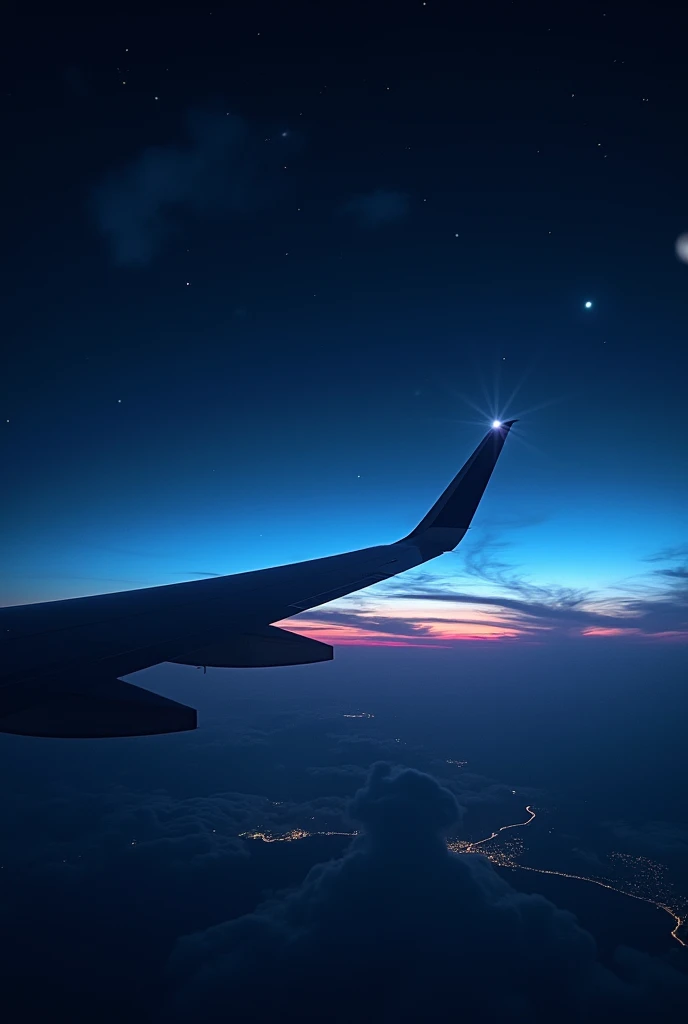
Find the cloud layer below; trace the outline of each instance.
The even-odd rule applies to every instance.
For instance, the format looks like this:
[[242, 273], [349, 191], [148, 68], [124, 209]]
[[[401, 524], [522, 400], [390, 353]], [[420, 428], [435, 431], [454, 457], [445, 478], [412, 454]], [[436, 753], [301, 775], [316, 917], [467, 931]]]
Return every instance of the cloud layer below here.
[[313, 868], [300, 887], [264, 902], [252, 913], [182, 939], [172, 958], [170, 975], [181, 985], [169, 1007], [173, 1020], [224, 1020], [230, 1012], [244, 1020], [278, 1020], [297, 1013], [300, 1020], [391, 1021], [439, 1019], [450, 1012], [469, 1020], [507, 1018], [521, 1022], [668, 1019], [688, 997], [688, 981], [664, 961], [621, 949], [613, 966], [600, 963], [594, 940], [571, 916], [540, 896], [515, 892], [481, 856], [457, 856], [448, 851], [443, 838], [461, 814], [453, 794], [423, 772], [377, 763], [354, 799], [351, 812], [365, 829], [342, 858]]

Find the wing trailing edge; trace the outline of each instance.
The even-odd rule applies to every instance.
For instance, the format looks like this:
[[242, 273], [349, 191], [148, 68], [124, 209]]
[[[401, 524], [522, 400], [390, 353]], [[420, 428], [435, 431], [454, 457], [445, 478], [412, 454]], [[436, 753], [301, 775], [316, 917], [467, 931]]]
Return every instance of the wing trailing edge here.
[[308, 637], [271, 625], [254, 631], [232, 636], [220, 643], [196, 650], [183, 657], [174, 659], [174, 663], [197, 666], [226, 668], [249, 667], [276, 667], [307, 664], [333, 660], [333, 648], [329, 645]]
[[119, 679], [84, 678], [72, 680], [53, 678], [0, 687], [0, 732], [28, 736], [64, 738], [97, 738], [151, 735], [192, 730], [197, 727], [197, 713], [193, 708]]

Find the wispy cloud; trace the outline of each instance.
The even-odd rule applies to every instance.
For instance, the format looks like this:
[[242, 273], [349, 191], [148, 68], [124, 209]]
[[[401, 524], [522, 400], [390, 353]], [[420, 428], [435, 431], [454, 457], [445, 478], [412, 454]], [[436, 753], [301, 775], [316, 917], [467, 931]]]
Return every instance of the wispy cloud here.
[[463, 571], [466, 576], [476, 578], [486, 583], [494, 585], [508, 594], [515, 594], [532, 603], [543, 602], [546, 606], [576, 609], [593, 595], [588, 591], [555, 584], [536, 584], [517, 566], [503, 560], [502, 553], [510, 548], [509, 542], [500, 541], [489, 535], [472, 545], [467, 545], [463, 553]]
[[688, 580], [688, 566], [676, 566], [678, 567], [655, 570], [655, 575], [681, 580]]
[[681, 560], [688, 560], [688, 543], [664, 548], [650, 555], [646, 556], [645, 561], [650, 562], [655, 562]]
[[[468, 640], [523, 640], [543, 642], [557, 638], [620, 637], [649, 640], [688, 640], [688, 572], [682, 564], [651, 571], [635, 579], [632, 589], [609, 596], [556, 584], [534, 583], [503, 559], [503, 545], [492, 542], [465, 552], [463, 570], [455, 576], [434, 577], [426, 572], [396, 579], [369, 591], [305, 614], [304, 618], [290, 620], [290, 629], [307, 632], [333, 643], [355, 644], [402, 643], [409, 646], [447, 645]], [[493, 593], [472, 593], [466, 585], [466, 576], [491, 585]], [[681, 555], [683, 549], [672, 549], [672, 556]]]

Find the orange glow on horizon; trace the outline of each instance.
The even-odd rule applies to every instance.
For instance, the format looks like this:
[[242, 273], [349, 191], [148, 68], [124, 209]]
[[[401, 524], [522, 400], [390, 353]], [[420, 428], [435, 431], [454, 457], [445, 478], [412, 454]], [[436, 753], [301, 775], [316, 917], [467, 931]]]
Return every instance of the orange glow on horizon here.
[[617, 627], [591, 627], [582, 631], [581, 635], [587, 637], [614, 637], [623, 636], [631, 639], [652, 642], [660, 641], [665, 642], [688, 642], [688, 632], [679, 630], [648, 633], [636, 627], [621, 628]]
[[[453, 623], [447, 619], [446, 624], [436, 623], [409, 623], [409, 633], [405, 635], [366, 628], [363, 616], [361, 626], [313, 621], [305, 619], [284, 621], [280, 627], [335, 646], [387, 646], [439, 648], [450, 649], [454, 643], [464, 641], [487, 641], [492, 642], [505, 639], [513, 640], [521, 637], [521, 631], [509, 626], [499, 627], [492, 624], [483, 626], [475, 624]], [[425, 631], [414, 634], [413, 624], [423, 627]]]
[[[332, 608], [333, 612], [349, 614], [354, 621], [350, 623], [304, 618], [290, 619], [278, 624], [283, 628], [335, 646], [363, 646], [420, 647], [449, 649], [461, 642], [487, 642], [532, 643], [581, 638], [625, 638], [630, 642], [688, 642], [688, 635], [685, 631], [645, 632], [630, 619], [628, 626], [580, 626], [558, 627], [548, 622], [538, 622], [528, 618], [520, 622], [511, 610], [503, 610], [493, 606], [462, 605], [459, 621], [447, 616], [447, 606], [431, 602], [401, 601], [389, 607]], [[385, 619], [393, 620], [399, 631], [385, 630]]]

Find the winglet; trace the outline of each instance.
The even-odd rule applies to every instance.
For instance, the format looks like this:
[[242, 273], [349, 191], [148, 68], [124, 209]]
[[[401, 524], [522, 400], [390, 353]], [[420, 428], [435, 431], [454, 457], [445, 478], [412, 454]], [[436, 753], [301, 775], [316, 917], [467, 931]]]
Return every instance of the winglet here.
[[419, 524], [403, 541], [412, 543], [425, 549], [453, 550], [466, 533], [489, 481], [510, 429], [517, 420], [495, 423], [465, 464]]

